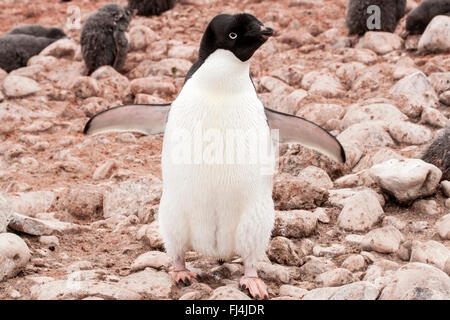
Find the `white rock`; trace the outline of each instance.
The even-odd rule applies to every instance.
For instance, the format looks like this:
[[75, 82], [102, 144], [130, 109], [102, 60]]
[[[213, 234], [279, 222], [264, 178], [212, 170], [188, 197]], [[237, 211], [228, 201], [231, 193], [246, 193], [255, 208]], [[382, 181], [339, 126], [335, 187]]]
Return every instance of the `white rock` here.
[[418, 262], [425, 263], [433, 265], [442, 270], [444, 270], [446, 262], [450, 257], [450, 250], [444, 245], [438, 242], [430, 240], [426, 242], [422, 242], [417, 240], [412, 242], [411, 262]]
[[342, 85], [338, 79], [333, 76], [329, 75], [319, 75], [311, 85], [309, 89], [309, 93], [322, 96], [326, 98], [335, 98], [344, 96], [345, 91]]
[[450, 17], [442, 15], [434, 17], [432, 21], [428, 25], [421, 38], [419, 42], [419, 51], [422, 52], [434, 53], [441, 52], [446, 52], [450, 51]]
[[163, 243], [163, 241], [159, 232], [159, 222], [155, 221], [149, 225], [145, 225], [140, 229], [139, 230], [137, 234], [137, 240], [142, 241], [148, 245], [153, 249], [162, 249], [164, 248]]
[[36, 236], [44, 236], [58, 234], [69, 234], [78, 233], [87, 228], [80, 225], [58, 221], [59, 220], [44, 220], [28, 217], [17, 213], [13, 213], [9, 225], [11, 229], [31, 235]]
[[327, 287], [325, 288], [320, 288], [314, 289], [310, 291], [304, 296], [302, 300], [328, 300], [340, 289], [336, 287]]
[[302, 104], [296, 115], [304, 118], [317, 124], [321, 126], [327, 126], [327, 123], [333, 120], [341, 120], [345, 113], [345, 109], [341, 106], [336, 104], [309, 104], [305, 106]]
[[276, 78], [267, 76], [266, 77], [262, 77], [260, 80], [260, 84], [262, 88], [276, 95], [289, 94], [295, 90], [284, 82]]
[[409, 118], [404, 114], [396, 107], [390, 104], [374, 104], [365, 106], [355, 105], [351, 106], [347, 111], [342, 121], [343, 130], [355, 124], [367, 121], [374, 120], [380, 120], [390, 122], [406, 121]]
[[73, 59], [78, 51], [79, 47], [75, 41], [70, 39], [65, 38], [54, 42], [44, 49], [39, 55], [42, 56], [52, 56], [58, 58], [60, 58], [65, 57], [63, 58]]
[[450, 181], [442, 181], [441, 186], [442, 190], [445, 195], [445, 196], [450, 197]]
[[258, 271], [259, 269], [259, 274], [261, 278], [269, 281], [275, 281], [280, 282], [284, 284], [288, 284], [290, 281], [290, 276], [289, 269], [280, 265], [265, 262], [261, 262], [257, 264]]
[[421, 145], [430, 142], [433, 138], [433, 132], [429, 129], [423, 126], [404, 121], [397, 122], [393, 122], [389, 124], [389, 132], [391, 135], [397, 142], [415, 145]]
[[434, 107], [437, 105], [438, 99], [437, 95], [426, 75], [421, 72], [417, 72], [405, 77], [399, 81], [391, 88], [390, 93], [395, 97], [399, 99], [406, 99], [407, 103], [401, 104], [401, 111], [411, 117], [419, 117], [424, 108], [430, 107]]
[[361, 235], [351, 234], [345, 237], [345, 242], [351, 245], [360, 246], [364, 238], [365, 237]]
[[113, 172], [117, 167], [117, 162], [114, 160], [110, 159], [103, 163], [99, 165], [99, 166], [95, 171], [93, 175], [93, 179], [96, 180], [102, 180], [110, 178], [113, 173]]
[[149, 71], [148, 75], [157, 76], [185, 77], [192, 65], [192, 62], [184, 59], [174, 58], [168, 58], [162, 60], [155, 64], [151, 65]]
[[85, 99], [91, 97], [98, 96], [100, 93], [100, 88], [98, 83], [94, 78], [90, 77], [86, 77], [82, 76], [75, 79], [71, 85], [71, 89], [78, 98]]
[[381, 121], [367, 121], [352, 125], [340, 134], [337, 138], [341, 143], [347, 151], [347, 146], [353, 146], [360, 149], [364, 152], [371, 148], [378, 147], [390, 147], [396, 145], [388, 132], [388, 123]]
[[9, 278], [15, 277], [20, 271], [22, 271], [29, 261], [31, 257], [30, 251], [27, 245], [21, 238], [14, 234], [8, 233], [2, 233], [0, 236], [0, 282], [1, 282]]
[[395, 159], [375, 166], [370, 169], [370, 173], [374, 179], [383, 190], [394, 196], [400, 203], [409, 203], [417, 199], [433, 195], [436, 191], [439, 185], [443, 173], [436, 167], [423, 161], [418, 159], [396, 160]]
[[411, 290], [418, 288], [422, 290], [430, 290], [442, 294], [442, 297], [446, 299], [450, 299], [450, 277], [448, 276], [442, 271], [432, 266], [420, 263], [411, 263], [404, 266], [398, 270], [391, 276], [379, 299], [382, 300], [400, 300], [407, 293]]
[[40, 243], [46, 246], [51, 246], [56, 247], [54, 246], [59, 246], [59, 241], [58, 237], [54, 236], [43, 236], [39, 237], [39, 243]]
[[24, 77], [20, 76], [9, 75], [3, 82], [3, 88], [5, 93], [8, 97], [15, 98], [28, 96], [36, 93], [42, 90], [37, 82], [29, 78]]
[[437, 94], [441, 94], [445, 92], [450, 90], [450, 72], [435, 72], [437, 73], [432, 73], [429, 77], [430, 82]]
[[279, 295], [282, 296], [286, 296], [295, 298], [301, 300], [308, 292], [309, 291], [295, 286], [289, 285], [282, 285], [280, 288]]
[[324, 287], [337, 287], [353, 282], [354, 278], [353, 279], [353, 275], [349, 270], [342, 268], [336, 268], [338, 269], [331, 270], [323, 273], [317, 276], [316, 281], [316, 282]]
[[389, 226], [373, 230], [366, 235], [362, 241], [361, 246], [363, 250], [376, 251], [376, 252], [389, 254], [390, 253], [394, 253], [398, 251], [401, 243], [404, 239], [402, 233], [393, 226]]
[[378, 57], [376, 53], [371, 50], [367, 49], [347, 48], [345, 49], [344, 50], [344, 62], [355, 62], [353, 61], [359, 62], [365, 64], [371, 64], [375, 63], [378, 59]]
[[422, 115], [421, 120], [426, 124], [428, 124], [435, 127], [442, 128], [446, 128], [449, 123], [449, 121], [447, 117], [437, 110], [433, 108], [425, 108], [422, 113]]
[[116, 284], [112, 284], [95, 280], [82, 281], [78, 281], [75, 279], [70, 279], [66, 280], [59, 280], [46, 283], [41, 285], [37, 285], [31, 288], [31, 298], [37, 300], [56, 300], [83, 299], [89, 297], [97, 297], [110, 300], [138, 300], [142, 299], [141, 295]]
[[393, 51], [401, 49], [403, 45], [403, 39], [397, 35], [392, 33], [386, 32], [376, 32], [372, 31], [370, 32], [366, 32], [364, 36], [361, 38], [356, 46], [357, 49], [368, 49], [373, 51], [378, 54], [383, 55]]
[[145, 295], [152, 299], [168, 299], [172, 290], [172, 279], [167, 273], [163, 272], [158, 272], [148, 268], [148, 269], [128, 276], [120, 280], [118, 284], [121, 288], [136, 292], [140, 294]]
[[1, 194], [0, 195], [0, 234], [6, 232], [6, 229], [12, 217], [12, 210], [7, 198]]
[[249, 297], [242, 292], [236, 288], [231, 286], [224, 286], [217, 288], [213, 293], [210, 298], [210, 300], [251, 300]]
[[158, 36], [157, 35], [154, 31], [147, 27], [143, 25], [136, 25], [131, 28], [129, 32], [130, 40], [130, 51], [136, 51], [145, 50], [150, 42], [153, 41], [158, 40]]
[[176, 45], [169, 49], [168, 56], [170, 58], [178, 58], [185, 59], [191, 61], [195, 60], [197, 58], [198, 52], [198, 48], [194, 46], [184, 45]]
[[374, 285], [369, 282], [357, 282], [340, 287], [328, 300], [376, 300], [380, 293], [379, 289]]
[[368, 188], [360, 188], [356, 189], [346, 189], [330, 190], [329, 198], [328, 202], [332, 205], [331, 206], [343, 209], [347, 201], [354, 196], [360, 193], [369, 193], [379, 200], [378, 201], [382, 207], [385, 205], [385, 201], [384, 197], [373, 190]]
[[274, 101], [268, 106], [275, 110], [285, 113], [295, 115], [297, 111], [301, 106], [303, 100], [309, 95], [306, 91], [302, 89], [298, 89], [285, 96], [283, 95], [272, 100]]
[[317, 226], [317, 217], [312, 214], [308, 211], [297, 210], [295, 211], [284, 211], [276, 212], [275, 224], [273, 232], [273, 236], [280, 236], [290, 238], [298, 238], [307, 237], [311, 235], [315, 230]]
[[372, 193], [366, 192], [360, 192], [347, 200], [338, 218], [338, 223], [339, 227], [349, 231], [364, 231], [369, 229], [375, 225], [380, 219], [384, 213], [384, 212], [377, 198]]
[[342, 255], [346, 253], [347, 251], [346, 247], [342, 245], [338, 244], [333, 244], [332, 246], [326, 247], [320, 246], [316, 246], [313, 248], [313, 252], [314, 256], [319, 257], [334, 257]]
[[420, 214], [431, 216], [435, 216], [441, 214], [441, 210], [439, 205], [438, 204], [435, 200], [419, 200], [419, 201], [414, 202], [413, 209]]
[[437, 229], [440, 236], [443, 240], [450, 240], [450, 214], [447, 214], [439, 220], [436, 224], [436, 229]]
[[161, 94], [167, 95], [176, 93], [176, 88], [169, 78], [165, 77], [148, 77], [135, 79], [130, 83], [130, 89], [131, 93], [135, 95], [142, 94], [156, 95]]
[[144, 177], [137, 181], [126, 181], [120, 184], [113, 186], [106, 191], [104, 195], [104, 217], [107, 218], [120, 215], [127, 216], [134, 215], [139, 216], [139, 212], [149, 209], [154, 203], [160, 199], [162, 190], [161, 189], [161, 181], [155, 177]]
[[392, 226], [399, 230], [402, 230], [406, 228], [408, 223], [398, 218], [392, 216], [388, 216], [383, 219], [383, 226]]
[[445, 92], [440, 95], [439, 100], [440, 102], [447, 106], [450, 106], [450, 90]]
[[346, 269], [352, 272], [356, 272], [363, 271], [366, 267], [366, 263], [364, 257], [361, 255], [351, 255], [342, 263], [341, 267]]
[[171, 260], [169, 256], [165, 253], [158, 251], [152, 251], [141, 255], [134, 261], [131, 267], [132, 271], [140, 271], [145, 269], [149, 267], [156, 269], [168, 269], [171, 264]]

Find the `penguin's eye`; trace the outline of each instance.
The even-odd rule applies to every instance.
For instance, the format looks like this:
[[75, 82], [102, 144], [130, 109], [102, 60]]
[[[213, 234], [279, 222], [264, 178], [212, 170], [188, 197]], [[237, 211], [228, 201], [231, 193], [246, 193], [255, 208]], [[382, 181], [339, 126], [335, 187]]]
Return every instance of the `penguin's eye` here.
[[238, 35], [236, 33], [232, 32], [229, 34], [229, 38], [233, 40], [237, 39]]

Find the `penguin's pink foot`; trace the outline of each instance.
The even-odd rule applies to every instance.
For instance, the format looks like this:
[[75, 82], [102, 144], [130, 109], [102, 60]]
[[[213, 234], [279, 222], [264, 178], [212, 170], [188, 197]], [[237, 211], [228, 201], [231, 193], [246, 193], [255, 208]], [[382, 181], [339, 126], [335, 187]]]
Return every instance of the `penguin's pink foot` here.
[[252, 298], [256, 299], [257, 300], [261, 300], [263, 299], [268, 301], [269, 297], [266, 286], [262, 280], [257, 277], [251, 277], [245, 276], [241, 278], [240, 282], [240, 286], [243, 291], [247, 290]]
[[197, 276], [195, 273], [188, 271], [190, 270], [185, 269], [185, 270], [171, 272], [171, 275], [173, 280], [177, 285], [180, 284], [187, 286], [191, 285], [191, 284], [194, 278], [195, 280]]

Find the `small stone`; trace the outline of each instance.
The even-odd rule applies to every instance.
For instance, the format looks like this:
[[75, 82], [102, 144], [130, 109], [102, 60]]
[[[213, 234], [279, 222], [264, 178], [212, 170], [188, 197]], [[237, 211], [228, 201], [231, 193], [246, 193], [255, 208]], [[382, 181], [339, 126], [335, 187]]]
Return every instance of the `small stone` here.
[[433, 53], [446, 52], [450, 51], [450, 17], [444, 15], [440, 15], [434, 17], [427, 27], [419, 41], [419, 51], [425, 53]]
[[345, 129], [355, 124], [360, 123], [365, 121], [378, 120], [382, 121], [393, 122], [405, 121], [409, 118], [404, 114], [396, 107], [390, 104], [374, 104], [363, 106], [357, 104], [349, 107], [342, 121], [342, 127]]
[[406, 228], [407, 227], [407, 223], [398, 218], [392, 216], [388, 216], [383, 219], [383, 226], [392, 226], [399, 230], [402, 230]]
[[57, 41], [56, 41], [48, 46], [42, 51], [41, 51], [39, 55], [42, 56], [52, 56], [58, 58], [62, 58], [73, 59], [75, 56], [77, 52], [79, 47], [75, 41], [70, 39], [65, 38]]
[[347, 249], [343, 246], [338, 244], [334, 244], [329, 247], [316, 246], [313, 248], [313, 252], [314, 256], [319, 257], [331, 257], [331, 258], [335, 257], [340, 256], [346, 253]]
[[282, 296], [286, 296], [295, 298], [299, 300], [301, 300], [308, 292], [309, 291], [295, 286], [289, 285], [282, 285], [280, 288], [279, 295]]
[[209, 300], [251, 300], [249, 297], [242, 292], [236, 288], [231, 286], [223, 286], [218, 288], [212, 293], [212, 294]]
[[325, 300], [329, 300], [339, 289], [340, 288], [332, 287], [328, 287], [326, 288], [320, 288], [314, 289], [310, 291], [304, 296], [302, 300], [318, 300], [322, 301]]
[[353, 277], [352, 273], [348, 270], [343, 268], [339, 268], [337, 269], [331, 270], [323, 273], [317, 276], [316, 281], [319, 284], [325, 287], [336, 287], [344, 285], [349, 283], [353, 281]]
[[151, 41], [155, 41], [158, 37], [156, 33], [154, 31], [147, 27], [143, 25], [136, 25], [131, 28], [129, 32], [130, 42], [130, 51], [136, 51], [145, 50]]
[[415, 202], [412, 208], [420, 214], [431, 216], [433, 216], [441, 214], [441, 210], [438, 204], [435, 200], [420, 200]]
[[37, 219], [29, 217], [14, 213], [10, 222], [9, 227], [14, 230], [26, 233], [30, 235], [39, 236], [59, 234], [65, 234], [78, 233], [84, 230], [82, 226], [69, 223], [61, 222], [56, 220], [48, 221]]
[[163, 272], [158, 272], [148, 268], [146, 270], [130, 275], [120, 280], [118, 284], [121, 288], [133, 291], [147, 296], [152, 299], [169, 299], [172, 289], [172, 279], [167, 273]]
[[156, 94], [168, 95], [175, 94], [177, 90], [175, 86], [170, 79], [163, 77], [148, 77], [144, 78], [139, 78], [131, 81], [130, 86], [131, 93], [135, 95], [140, 94], [146, 94], [151, 95]]
[[74, 80], [72, 84], [71, 89], [75, 94], [78, 98], [85, 99], [90, 97], [94, 97], [99, 95], [100, 91], [100, 88], [98, 83], [94, 78], [90, 77], [79, 77]]
[[397, 142], [401, 143], [405, 143], [415, 145], [421, 145], [429, 142], [433, 139], [433, 135], [432, 131], [427, 128], [423, 126], [403, 121], [398, 122], [392, 122], [389, 126], [389, 131], [392, 136]]
[[273, 236], [280, 236], [288, 238], [298, 238], [307, 237], [313, 234], [317, 226], [317, 218], [307, 211], [288, 211], [284, 212], [276, 212], [275, 222], [275, 226], [273, 232]]
[[282, 237], [275, 237], [270, 243], [267, 254], [270, 260], [283, 265], [292, 266], [298, 266], [303, 264], [303, 259], [300, 258], [295, 250], [294, 245], [289, 239]]
[[351, 255], [342, 263], [341, 267], [346, 269], [350, 271], [351, 272], [355, 272], [364, 271], [366, 267], [366, 263], [364, 257], [360, 255]]
[[364, 238], [364, 236], [360, 235], [349, 235], [345, 237], [345, 242], [346, 242], [351, 245], [353, 245], [360, 246]]
[[448, 106], [450, 106], [450, 90], [448, 91], [447, 91], [443, 93], [439, 96], [439, 101], [445, 105]]
[[317, 276], [324, 273], [328, 271], [335, 270], [336, 266], [333, 261], [327, 258], [321, 257], [323, 258], [319, 258], [312, 256], [308, 257], [308, 261], [302, 266], [300, 268], [301, 279], [304, 281], [315, 281]]
[[441, 188], [445, 196], [450, 197], [450, 181], [443, 180], [441, 184]]
[[368, 49], [373, 51], [380, 55], [383, 55], [393, 51], [401, 49], [403, 45], [403, 39], [397, 35], [392, 33], [386, 32], [377, 32], [371, 31], [365, 33], [365, 35], [361, 38], [356, 46], [357, 49]]
[[24, 77], [20, 76], [10, 75], [3, 81], [3, 88], [5, 93], [8, 97], [15, 98], [23, 97], [31, 95], [41, 91], [41, 88], [37, 82], [29, 78]]
[[431, 241], [422, 242], [417, 240], [412, 242], [411, 262], [418, 262], [425, 263], [433, 265], [442, 270], [444, 269], [446, 262], [450, 257], [450, 250], [444, 245], [438, 242], [430, 240]]
[[0, 236], [0, 282], [16, 276], [20, 272], [22, 271], [30, 260], [31, 256], [30, 251], [26, 243], [21, 238], [14, 234], [10, 233], [2, 233]]
[[356, 283], [349, 284], [341, 287], [331, 296], [329, 300], [376, 300], [380, 294], [380, 290], [374, 285], [369, 282], [354, 282]]
[[366, 231], [375, 225], [380, 219], [384, 213], [384, 212], [377, 198], [372, 194], [368, 192], [360, 192], [347, 200], [338, 218], [338, 223], [339, 227], [349, 231]]
[[378, 229], [376, 229], [368, 233], [364, 238], [361, 244], [362, 249], [382, 253], [388, 254], [397, 252], [399, 248], [401, 243], [404, 239], [402, 233], [392, 226], [389, 226]]
[[100, 165], [95, 171], [93, 175], [93, 179], [96, 180], [100, 180], [109, 179], [113, 173], [113, 172], [117, 167], [117, 162], [114, 160], [107, 160], [107, 161], [101, 164]]
[[58, 247], [59, 245], [59, 239], [55, 236], [43, 236], [39, 237], [39, 243], [44, 244], [42, 245], [49, 246]]
[[449, 124], [449, 120], [442, 113], [437, 110], [433, 108], [425, 108], [422, 113], [422, 117], [421, 120], [426, 124], [439, 128], [444, 128]]
[[152, 251], [141, 255], [132, 263], [131, 270], [135, 272], [143, 270], [149, 267], [156, 269], [168, 269], [171, 264], [171, 260], [169, 256], [165, 253], [158, 251]]
[[436, 191], [439, 185], [443, 173], [436, 167], [421, 160], [417, 159], [397, 160], [393, 159], [381, 164], [375, 166], [370, 169], [370, 173], [379, 186], [385, 191], [393, 196], [401, 203], [409, 203], [417, 199], [433, 195]]
[[273, 281], [280, 282], [284, 284], [288, 284], [290, 281], [290, 274], [287, 268], [283, 266], [275, 264], [265, 262], [261, 262], [257, 264], [257, 269], [258, 267], [260, 277], [268, 281]]
[[440, 236], [443, 240], [450, 240], [450, 214], [448, 214], [444, 216], [436, 223], [436, 229], [437, 229]]

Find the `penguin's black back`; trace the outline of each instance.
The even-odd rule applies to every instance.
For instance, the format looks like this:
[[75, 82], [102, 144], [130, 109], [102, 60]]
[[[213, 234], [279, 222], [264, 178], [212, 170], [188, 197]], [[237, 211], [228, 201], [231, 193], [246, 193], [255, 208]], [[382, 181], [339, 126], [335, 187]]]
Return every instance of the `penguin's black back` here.
[[[348, 5], [346, 23], [349, 30], [349, 34], [353, 35], [354, 34], [362, 35], [368, 31], [377, 31], [394, 32], [400, 19], [404, 16], [406, 8], [406, 0], [350, 0]], [[381, 29], [369, 30], [367, 23], [370, 17], [374, 13], [368, 13], [367, 11], [368, 7], [374, 5], [379, 6], [381, 13]]]
[[128, 5], [131, 10], [137, 10], [137, 14], [141, 16], [150, 16], [159, 15], [162, 13], [171, 9], [175, 6], [176, 0], [129, 0]]
[[8, 72], [26, 66], [29, 59], [38, 54], [45, 48], [56, 40], [54, 39], [42, 37], [36, 37], [24, 34], [6, 34], [0, 38], [0, 68]]
[[445, 15], [450, 16], [450, 0], [425, 0], [408, 15], [406, 22], [406, 29], [412, 34], [419, 34], [423, 33], [428, 25], [435, 16], [440, 15]]
[[450, 126], [445, 131], [443, 135], [437, 138], [426, 151], [422, 159], [427, 162], [432, 164], [438, 167], [443, 173], [442, 180], [450, 180]]
[[37, 37], [42, 37], [54, 39], [56, 40], [67, 37], [63, 30], [59, 28], [47, 27], [42, 26], [38, 25], [24, 25], [15, 28], [8, 32], [8, 34], [22, 34], [29, 35]]

